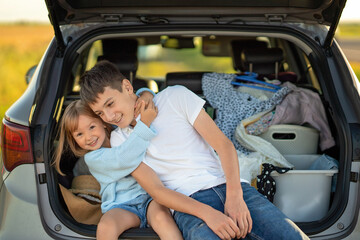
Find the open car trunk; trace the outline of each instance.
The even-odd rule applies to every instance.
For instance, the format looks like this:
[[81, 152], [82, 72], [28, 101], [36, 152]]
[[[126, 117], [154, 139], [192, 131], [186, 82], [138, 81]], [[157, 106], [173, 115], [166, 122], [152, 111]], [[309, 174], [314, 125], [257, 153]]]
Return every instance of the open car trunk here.
[[[58, 139], [56, 135], [59, 118], [68, 104], [72, 101], [80, 98], [78, 81], [82, 73], [89, 69], [100, 59], [108, 59], [116, 64], [119, 68], [132, 82], [135, 88], [148, 87], [156, 92], [172, 85], [183, 85], [207, 100], [206, 109], [219, 126], [218, 116], [221, 112], [204, 92], [202, 85], [205, 76], [219, 78], [219, 83], [214, 82], [213, 88], [218, 88], [223, 82], [221, 73], [236, 78], [234, 74], [247, 75], [251, 72], [258, 74], [257, 80], [270, 79], [269, 83], [278, 86], [277, 78], [281, 84], [290, 83], [303, 93], [287, 110], [284, 114], [297, 115], [293, 121], [279, 121], [272, 127], [268, 118], [250, 126], [255, 131], [261, 131], [260, 137], [270, 143], [296, 167], [285, 174], [272, 173], [278, 187], [273, 202], [294, 220], [303, 231], [310, 236], [321, 236], [342, 214], [346, 206], [349, 187], [351, 156], [346, 153], [350, 147], [346, 143], [350, 137], [349, 125], [339, 102], [330, 97], [336, 93], [334, 83], [340, 79], [330, 79], [328, 65], [318, 63], [330, 61], [324, 48], [297, 31], [295, 26], [287, 25], [264, 28], [260, 26], [241, 26], [179, 25], [172, 27], [161, 25], [152, 25], [150, 33], [148, 26], [128, 27], [125, 32], [119, 27], [106, 25], [89, 31], [86, 37], [76, 39], [75, 43], [68, 46], [64, 56], [64, 70], [60, 79], [66, 79], [57, 94], [60, 103], [54, 115], [52, 126], [50, 146], [55, 147]], [[95, 236], [96, 225], [77, 221], [63, 196], [59, 184], [69, 190], [74, 176], [73, 169], [78, 158], [68, 153], [63, 156], [62, 170], [68, 175], [63, 177], [55, 173], [54, 169], [48, 164], [49, 175], [52, 179], [49, 183], [49, 191], [52, 206], [57, 216], [65, 226], [80, 235]], [[251, 87], [249, 82], [236, 81], [247, 86], [235, 84], [231, 85], [240, 94], [248, 97], [249, 101], [265, 101], [277, 92]], [[121, 236], [127, 238], [158, 238], [151, 229], [130, 229]], [[337, 167], [314, 169], [313, 162], [322, 156], [337, 161]], [[233, 131], [228, 137], [239, 147]], [[306, 113], [294, 112], [294, 106], [305, 109]], [[236, 149], [249, 155], [250, 150], [241, 147]], [[316, 101], [303, 98], [315, 95]], [[337, 55], [337, 46], [334, 44], [332, 52]], [[343, 81], [350, 81], [349, 76], [343, 75]], [[346, 63], [332, 62], [336, 67]], [[228, 115], [226, 118], [231, 120], [234, 116]], [[281, 104], [276, 104], [273, 110], [276, 114], [276, 107]], [[135, 51], [128, 52], [134, 45]], [[128, 58], [122, 57], [126, 51]], [[268, 84], [259, 86], [269, 88]], [[355, 126], [351, 131], [358, 131]], [[241, 115], [240, 111], [233, 114]], [[240, 118], [236, 116], [237, 124]], [[261, 174], [261, 164], [258, 170]]]

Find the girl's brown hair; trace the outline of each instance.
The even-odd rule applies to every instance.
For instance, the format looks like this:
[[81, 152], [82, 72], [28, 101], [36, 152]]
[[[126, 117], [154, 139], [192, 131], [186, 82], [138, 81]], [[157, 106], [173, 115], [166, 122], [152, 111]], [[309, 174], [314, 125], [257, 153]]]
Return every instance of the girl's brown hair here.
[[[59, 138], [59, 142], [55, 152], [54, 163], [55, 167], [59, 174], [64, 175], [60, 168], [60, 163], [63, 152], [70, 149], [74, 154], [75, 156], [79, 157], [85, 155], [88, 151], [81, 148], [79, 146], [73, 138], [72, 134], [78, 127], [78, 120], [80, 115], [84, 115], [93, 118], [97, 118], [101, 120], [91, 109], [89, 106], [80, 100], [76, 100], [67, 106], [64, 112], [60, 122], [59, 133], [58, 132]], [[110, 135], [111, 129], [111, 125], [107, 124], [108, 123], [103, 122], [108, 138]]]

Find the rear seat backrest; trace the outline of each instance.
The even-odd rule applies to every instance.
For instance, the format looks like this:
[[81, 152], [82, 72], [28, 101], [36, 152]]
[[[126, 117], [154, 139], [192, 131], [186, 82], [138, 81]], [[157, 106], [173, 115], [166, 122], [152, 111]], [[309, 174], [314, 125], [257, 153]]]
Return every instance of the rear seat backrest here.
[[205, 72], [170, 72], [172, 73], [167, 73], [166, 76], [165, 87], [170, 86], [178, 85], [182, 85], [186, 87], [193, 92], [198, 95], [203, 95], [202, 84], [202, 77]]
[[209, 115], [212, 119], [215, 119], [216, 115], [215, 109], [212, 107], [204, 97], [202, 87], [202, 78], [203, 74], [208, 72], [172, 72], [166, 74], [165, 87], [169, 86], [180, 85], [184, 86], [205, 100], [206, 102], [204, 106], [205, 110]]

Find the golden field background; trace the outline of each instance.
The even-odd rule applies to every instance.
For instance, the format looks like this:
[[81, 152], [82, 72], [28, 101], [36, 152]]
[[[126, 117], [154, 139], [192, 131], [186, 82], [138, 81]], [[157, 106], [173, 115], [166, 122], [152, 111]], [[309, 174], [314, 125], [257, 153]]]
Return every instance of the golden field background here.
[[[6, 109], [10, 107], [12, 103], [16, 101], [26, 89], [25, 74], [29, 68], [37, 64], [40, 60], [54, 34], [52, 26], [48, 24], [0, 24], [0, 98], [0, 119], [2, 119], [5, 113]], [[360, 25], [353, 24], [351, 25], [340, 25], [340, 37], [360, 37]], [[357, 75], [358, 79], [360, 79], [360, 62], [351, 62], [352, 67]]]
[[5, 113], [6, 109], [10, 107], [12, 103], [18, 99], [25, 90], [27, 86], [25, 79], [25, 75], [29, 68], [35, 65], [37, 65], [51, 40], [54, 33], [52, 26], [48, 24], [44, 25], [22, 24], [5, 24], [0, 26], [0, 96], [0, 119], [2, 119]]

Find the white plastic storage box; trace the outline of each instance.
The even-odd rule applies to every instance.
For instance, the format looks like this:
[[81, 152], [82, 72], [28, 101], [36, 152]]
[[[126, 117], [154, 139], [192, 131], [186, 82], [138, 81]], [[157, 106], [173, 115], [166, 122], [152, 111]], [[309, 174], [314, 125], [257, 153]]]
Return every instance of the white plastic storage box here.
[[259, 136], [272, 144], [280, 153], [285, 154], [317, 154], [319, 134], [317, 130], [313, 128], [298, 125], [282, 124], [280, 125], [273, 125], [269, 127], [267, 131], [260, 135]]
[[294, 170], [291, 170], [284, 174], [280, 174], [275, 171], [270, 174], [276, 182], [276, 191], [273, 204], [292, 220], [296, 222], [307, 222], [319, 220], [325, 216], [328, 211], [329, 207], [331, 188], [332, 176], [338, 172], [338, 170], [308, 170], [313, 162], [322, 155], [312, 155], [284, 155], [285, 158], [294, 165]]

